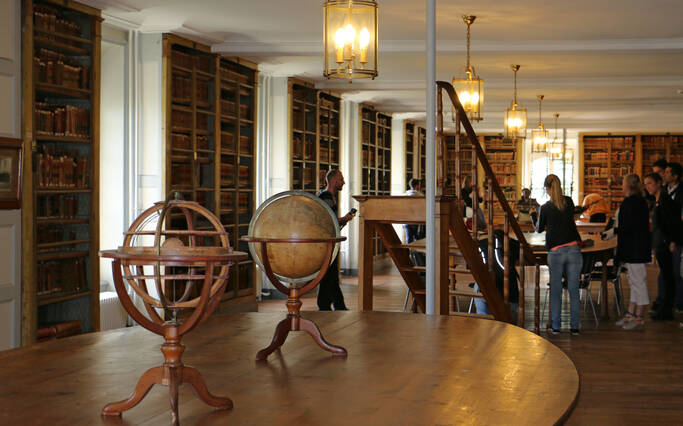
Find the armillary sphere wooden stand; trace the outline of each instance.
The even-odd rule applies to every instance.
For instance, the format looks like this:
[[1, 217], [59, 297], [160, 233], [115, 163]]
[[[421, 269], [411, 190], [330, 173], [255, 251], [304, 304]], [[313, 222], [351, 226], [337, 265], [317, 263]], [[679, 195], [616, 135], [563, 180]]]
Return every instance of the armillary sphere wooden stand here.
[[[230, 409], [234, 406], [230, 399], [216, 396], [210, 393], [201, 374], [195, 368], [182, 364], [181, 357], [185, 349], [181, 342], [182, 336], [204, 322], [217, 307], [227, 285], [229, 268], [235, 263], [248, 257], [246, 253], [227, 251], [223, 248], [182, 247], [175, 252], [162, 249], [162, 255], [150, 254], [148, 248], [139, 248], [137, 255], [131, 247], [128, 253], [112, 250], [100, 252], [101, 256], [114, 259], [112, 266], [114, 283], [122, 305], [136, 322], [151, 332], [163, 336], [165, 341], [160, 347], [165, 360], [162, 366], [151, 368], [143, 374], [129, 398], [108, 404], [102, 410], [102, 416], [121, 416], [122, 412], [131, 409], [141, 401], [155, 384], [168, 386], [169, 390], [173, 424], [178, 424], [178, 389], [180, 384], [189, 383], [194, 389], [196, 395], [207, 404], [218, 409]], [[139, 285], [145, 279], [161, 277], [167, 280], [203, 280], [200, 297], [189, 301], [189, 288], [185, 288], [185, 294], [173, 305], [177, 308], [194, 308], [192, 313], [182, 324], [175, 320], [165, 321], [157, 312], [160, 302], [147, 293], [145, 284]], [[123, 282], [122, 268], [129, 284], [142, 297], [149, 319], [140, 312], [130, 299]], [[189, 266], [189, 273], [185, 275], [159, 275], [160, 264], [167, 266]], [[155, 275], [144, 275], [142, 268], [143, 264], [154, 265]], [[205, 275], [193, 273], [194, 268], [204, 268]], [[220, 274], [214, 277], [214, 267], [221, 267]], [[136, 273], [132, 273], [129, 265], [136, 265]]]
[[[256, 360], [265, 360], [270, 354], [283, 345], [290, 331], [306, 331], [321, 348], [332, 353], [336, 356], [347, 356], [347, 351], [343, 347], [332, 345], [326, 341], [317, 325], [312, 321], [301, 317], [300, 310], [302, 303], [299, 298], [317, 286], [325, 275], [329, 267], [336, 243], [344, 241], [346, 237], [323, 238], [319, 239], [275, 238], [258, 238], [246, 236], [241, 239], [251, 243], [259, 243], [261, 247], [261, 260], [264, 271], [273, 285], [282, 293], [289, 296], [286, 304], [288, 312], [287, 317], [276, 326], [275, 333], [269, 346], [259, 351], [256, 356]], [[286, 287], [273, 273], [267, 252], [267, 246], [271, 243], [294, 243], [298, 244], [315, 243], [327, 243], [327, 249], [323, 264], [314, 279], [300, 287]]]

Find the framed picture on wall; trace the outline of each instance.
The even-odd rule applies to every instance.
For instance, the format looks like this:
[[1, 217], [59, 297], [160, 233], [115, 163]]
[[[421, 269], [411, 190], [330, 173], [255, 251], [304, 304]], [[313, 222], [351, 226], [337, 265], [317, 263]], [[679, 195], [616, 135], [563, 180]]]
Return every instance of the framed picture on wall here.
[[17, 209], [21, 207], [21, 187], [22, 165], [22, 149], [21, 140], [0, 137], [0, 209]]

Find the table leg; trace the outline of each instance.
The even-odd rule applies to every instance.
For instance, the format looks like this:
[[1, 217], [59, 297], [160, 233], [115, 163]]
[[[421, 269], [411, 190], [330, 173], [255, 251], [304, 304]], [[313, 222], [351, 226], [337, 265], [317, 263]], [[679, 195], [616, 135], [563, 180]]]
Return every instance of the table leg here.
[[534, 331], [536, 334], [540, 334], [540, 266], [537, 262], [535, 270], [535, 275], [534, 304]]

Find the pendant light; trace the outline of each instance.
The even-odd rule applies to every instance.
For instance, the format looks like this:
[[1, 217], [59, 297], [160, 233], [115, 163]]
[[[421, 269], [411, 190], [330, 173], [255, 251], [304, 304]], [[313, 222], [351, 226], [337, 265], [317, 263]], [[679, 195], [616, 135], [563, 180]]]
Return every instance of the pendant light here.
[[378, 6], [375, 0], [328, 0], [323, 4], [324, 18], [324, 76], [328, 78], [337, 78], [348, 79], [350, 84], [354, 78], [375, 78], [378, 74], [377, 62], [378, 46]]
[[462, 17], [467, 27], [467, 63], [462, 78], [453, 78], [453, 85], [459, 100], [470, 121], [481, 121], [483, 118], [483, 89], [484, 81], [476, 75], [474, 68], [470, 62], [470, 28], [477, 16], [466, 15]]
[[559, 117], [559, 113], [554, 113], [555, 123], [555, 134], [554, 139], [549, 145], [548, 151], [551, 160], [562, 160], [563, 143], [558, 139], [558, 132], [557, 121]]
[[532, 145], [532, 153], [538, 153], [547, 152], [547, 147], [548, 143], [549, 133], [544, 127], [542, 120], [542, 102], [544, 98], [544, 95], [536, 95], [539, 102], [539, 121], [538, 128], [531, 131]]
[[506, 109], [504, 125], [507, 138], [513, 138], [523, 139], [526, 137], [527, 111], [525, 108], [520, 108], [517, 101], [517, 72], [521, 65], [510, 65], [514, 73], [514, 96], [510, 108]]

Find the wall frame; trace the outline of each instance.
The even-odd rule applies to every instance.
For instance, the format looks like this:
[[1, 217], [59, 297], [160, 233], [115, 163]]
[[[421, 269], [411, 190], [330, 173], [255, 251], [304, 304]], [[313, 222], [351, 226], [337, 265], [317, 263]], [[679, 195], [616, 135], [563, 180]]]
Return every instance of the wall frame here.
[[21, 190], [22, 168], [22, 141], [18, 139], [0, 137], [0, 209], [17, 209], [21, 208]]

